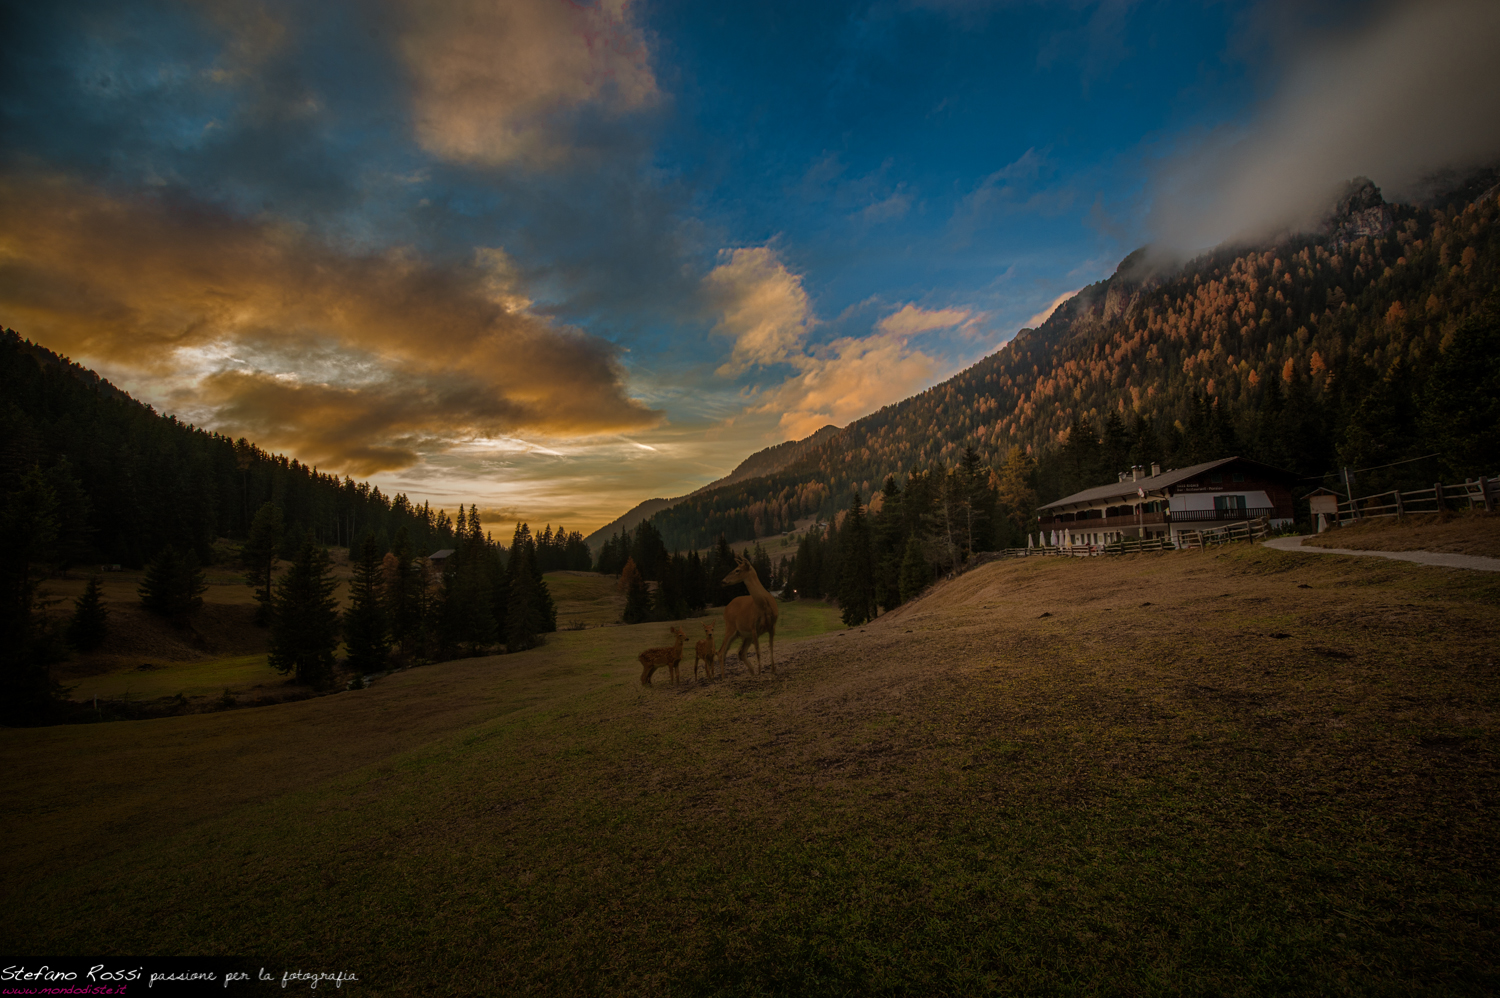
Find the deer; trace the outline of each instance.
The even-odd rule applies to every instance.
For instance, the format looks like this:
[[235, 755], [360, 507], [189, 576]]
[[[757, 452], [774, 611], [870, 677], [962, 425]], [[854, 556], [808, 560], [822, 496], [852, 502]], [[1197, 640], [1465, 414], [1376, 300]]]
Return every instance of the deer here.
[[666, 667], [670, 670], [674, 684], [678, 682], [681, 653], [686, 634], [678, 627], [672, 626], [670, 630], [677, 638], [672, 646], [652, 648], [642, 652], [637, 658], [642, 666], [641, 683], [644, 687], [651, 685], [652, 674], [659, 668]]
[[694, 669], [694, 680], [696, 681], [700, 661], [702, 662], [706, 680], [714, 679], [715, 645], [713, 634], [714, 625], [711, 621], [702, 625], [707, 638], [696, 641]]
[[[723, 644], [719, 653], [722, 668], [727, 668], [727, 649], [736, 636], [741, 639], [738, 655], [741, 664], [755, 676], [761, 672], [760, 636], [763, 632], [769, 637], [771, 671], [775, 674], [774, 635], [778, 614], [776, 600], [762, 585], [751, 563], [742, 556], [736, 556], [736, 568], [722, 580], [726, 585], [744, 581], [750, 595], [737, 597], [725, 607], [724, 615], [725, 631]], [[753, 643], [756, 655], [756, 667], [751, 671], [746, 656], [746, 643]]]

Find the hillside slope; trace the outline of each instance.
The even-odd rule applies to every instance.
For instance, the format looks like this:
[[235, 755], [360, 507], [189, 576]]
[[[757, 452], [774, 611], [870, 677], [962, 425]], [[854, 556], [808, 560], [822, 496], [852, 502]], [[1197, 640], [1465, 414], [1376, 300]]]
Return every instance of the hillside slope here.
[[1034, 559], [983, 566], [863, 630], [818, 635], [804, 603], [787, 607], [777, 676], [640, 687], [633, 655], [666, 635], [664, 624], [559, 633], [539, 650], [397, 672], [368, 689], [277, 707], [119, 724], [0, 730], [1, 875], [27, 903], [0, 912], [0, 931], [17, 953], [246, 953], [269, 966], [356, 971], [369, 993], [385, 995], [1318, 994], [1492, 994], [1497, 977], [1498, 707], [1492, 694], [1500, 652], [1500, 578], [1413, 566], [1243, 548], [1102, 560]]
[[[1486, 358], [1500, 273], [1500, 235], [1494, 186], [1472, 200], [1428, 206], [1386, 204], [1373, 184], [1357, 181], [1323, 230], [1254, 249], [1221, 249], [1168, 272], [1154, 272], [1143, 251], [1130, 255], [1111, 278], [1080, 291], [1037, 329], [1025, 329], [1000, 350], [938, 386], [852, 423], [782, 471], [692, 497], [653, 517], [668, 546], [701, 547], [724, 532], [732, 541], [784, 531], [797, 518], [842, 509], [855, 488], [867, 496], [886, 478], [936, 464], [951, 466], [970, 445], [994, 468], [1017, 446], [1039, 459], [1038, 491], [1042, 502], [1107, 478], [1131, 464], [1158, 460], [1172, 468], [1236, 452], [1307, 475], [1320, 475], [1338, 464], [1375, 465], [1436, 451], [1445, 452], [1445, 473], [1462, 475], [1500, 457], [1483, 439], [1486, 415], [1468, 412], [1464, 440], [1444, 440], [1440, 417], [1422, 407], [1435, 374], [1464, 379], [1444, 357], [1457, 338], [1463, 350]], [[1488, 367], [1464, 391], [1483, 401]]]
[[810, 450], [829, 439], [839, 431], [836, 427], [828, 424], [802, 440], [784, 442], [757, 452], [744, 460], [726, 476], [696, 490], [686, 496], [673, 499], [655, 498], [646, 500], [584, 539], [595, 551], [610, 537], [633, 530], [637, 524], [690, 497], [702, 495], [739, 482], [775, 473], [795, 462]]

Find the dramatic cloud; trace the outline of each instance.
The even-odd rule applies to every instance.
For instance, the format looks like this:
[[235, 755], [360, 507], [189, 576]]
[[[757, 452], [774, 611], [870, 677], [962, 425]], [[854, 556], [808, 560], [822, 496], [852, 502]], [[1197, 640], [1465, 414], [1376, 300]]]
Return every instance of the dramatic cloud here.
[[720, 376], [733, 377], [756, 365], [766, 366], [787, 362], [797, 354], [811, 324], [809, 299], [799, 276], [791, 273], [768, 246], [721, 251], [722, 262], [704, 280], [704, 291], [714, 311], [722, 315], [713, 332], [735, 339], [731, 359], [718, 369]]
[[199, 204], [154, 198], [121, 199], [67, 181], [0, 180], [0, 321], [54, 348], [108, 369], [128, 368], [157, 380], [204, 423], [354, 474], [403, 467], [458, 440], [524, 431], [560, 437], [614, 433], [654, 426], [661, 416], [626, 396], [614, 347], [531, 314], [506, 254], [482, 249], [468, 265], [437, 267], [398, 251], [371, 256], [347, 254], [288, 225], [247, 221]]
[[493, 166], [519, 160], [536, 164], [561, 159], [570, 150], [566, 133], [575, 113], [591, 110], [613, 115], [650, 106], [659, 96], [644, 37], [630, 18], [629, 0], [605, 0], [595, 5], [547, 0], [402, 0], [398, 5], [402, 30], [399, 47], [413, 85], [413, 108], [417, 137], [424, 149], [448, 160]]
[[720, 376], [733, 377], [754, 366], [789, 365], [797, 372], [775, 387], [754, 393], [749, 413], [776, 416], [781, 439], [798, 439], [829, 423], [843, 425], [915, 391], [929, 381], [939, 364], [932, 358], [908, 346], [907, 338], [917, 333], [952, 327], [969, 319], [971, 312], [955, 309], [928, 311], [909, 305], [883, 319], [874, 334], [864, 337], [842, 337], [810, 350], [803, 346], [808, 330], [816, 324], [801, 277], [789, 271], [769, 246], [723, 251], [723, 262], [705, 278], [705, 291], [723, 316], [714, 330], [736, 338], [730, 361], [719, 368]]
[[799, 373], [777, 387], [762, 394], [752, 411], [770, 414], [780, 413], [779, 427], [786, 439], [799, 439], [830, 423], [841, 426], [927, 387], [939, 369], [939, 362], [924, 353], [910, 348], [901, 334], [877, 334], [862, 338], [850, 337], [837, 339], [813, 355], [798, 358]]
[[1500, 6], [1489, 0], [1434, 0], [1397, 5], [1363, 32], [1303, 54], [1274, 98], [1252, 125], [1172, 164], [1159, 182], [1151, 224], [1158, 241], [1175, 249], [1192, 251], [1229, 239], [1262, 237], [1313, 223], [1326, 211], [1341, 184], [1363, 174], [1394, 193], [1409, 192], [1434, 170], [1480, 165], [1500, 158], [1500, 62], [1495, 50], [1500, 34]]
[[876, 328], [881, 333], [908, 336], [939, 329], [949, 328], [963, 324], [971, 318], [972, 314], [969, 310], [951, 308], [936, 310], [925, 310], [908, 303], [898, 311], [884, 317], [877, 323]]

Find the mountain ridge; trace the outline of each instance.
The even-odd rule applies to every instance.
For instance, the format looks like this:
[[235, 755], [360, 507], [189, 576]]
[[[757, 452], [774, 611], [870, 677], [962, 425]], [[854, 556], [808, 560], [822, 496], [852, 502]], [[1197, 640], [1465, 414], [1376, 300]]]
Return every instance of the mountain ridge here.
[[739, 464], [727, 475], [683, 496], [675, 498], [653, 498], [644, 501], [586, 537], [585, 541], [596, 553], [603, 542], [618, 533], [633, 530], [638, 523], [684, 500], [748, 479], [774, 473], [796, 460], [802, 453], [836, 433], [838, 428], [829, 423], [801, 440], [783, 442], [753, 453]]
[[1165, 272], [1152, 269], [1146, 249], [1127, 255], [1115, 273], [1062, 303], [1040, 327], [1023, 329], [1009, 343], [939, 385], [856, 420], [780, 471], [691, 496], [652, 516], [669, 547], [700, 548], [722, 533], [732, 542], [778, 533], [806, 515], [831, 516], [856, 488], [867, 497], [892, 473], [900, 479], [915, 469], [954, 465], [965, 447], [974, 447], [985, 464], [998, 469], [1013, 446], [1041, 461], [1036, 483], [1041, 501], [1058, 497], [1087, 462], [1066, 448], [1106, 450], [1117, 460], [1190, 459], [1231, 444], [1266, 462], [1319, 475], [1342, 459], [1371, 465], [1413, 449], [1380, 427], [1393, 419], [1380, 417], [1369, 431], [1359, 429], [1372, 406], [1390, 406], [1394, 383], [1414, 392], [1463, 324], [1495, 297], [1500, 264], [1493, 171], [1454, 196], [1417, 204], [1388, 204], [1373, 183], [1357, 177], [1321, 229], [1250, 247], [1221, 247]]

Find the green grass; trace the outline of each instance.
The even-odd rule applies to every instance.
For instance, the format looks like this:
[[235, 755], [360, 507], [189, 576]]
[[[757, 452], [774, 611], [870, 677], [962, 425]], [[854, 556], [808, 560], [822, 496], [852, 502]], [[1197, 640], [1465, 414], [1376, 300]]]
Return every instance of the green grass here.
[[195, 662], [154, 662], [151, 669], [131, 668], [101, 675], [80, 678], [71, 682], [70, 698], [75, 700], [135, 698], [146, 699], [182, 694], [188, 697], [218, 695], [226, 688], [237, 694], [258, 686], [282, 685], [288, 678], [269, 667], [266, 653], [252, 655], [230, 656]]
[[784, 605], [776, 677], [640, 687], [634, 653], [663, 641], [664, 623], [560, 633], [535, 652], [411, 669], [362, 691], [277, 707], [138, 722], [0, 733], [6, 885], [26, 902], [0, 914], [0, 931], [17, 953], [245, 953], [262, 962], [358, 971], [370, 994], [893, 994], [1490, 994], [1500, 985], [1496, 733], [1500, 680], [1500, 579], [1396, 564], [1372, 584], [1355, 560], [1245, 549], [1084, 562], [1052, 558], [989, 566], [862, 630], [838, 630], [828, 607]]

